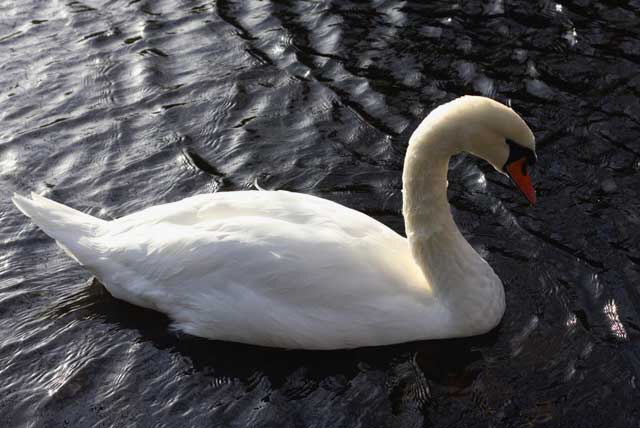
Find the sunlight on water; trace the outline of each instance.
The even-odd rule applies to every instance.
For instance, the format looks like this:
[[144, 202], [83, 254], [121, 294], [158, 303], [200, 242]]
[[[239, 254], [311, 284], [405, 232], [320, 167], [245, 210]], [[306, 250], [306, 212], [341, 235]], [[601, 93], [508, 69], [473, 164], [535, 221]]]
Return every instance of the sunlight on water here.
[[576, 313], [570, 313], [565, 323], [565, 325], [569, 330], [573, 330], [576, 327], [577, 323], [577, 318], [575, 314]]
[[577, 36], [578, 36], [577, 32], [575, 28], [571, 28], [571, 29], [567, 31], [564, 35], [564, 38], [568, 41], [571, 46], [575, 46], [577, 43]]
[[517, 335], [512, 338], [511, 342], [512, 352], [512, 356], [517, 356], [522, 352], [524, 345], [527, 339], [538, 326], [539, 322], [539, 318], [535, 315], [530, 318], [528, 323], [524, 327]]
[[5, 151], [0, 157], [0, 175], [10, 175], [14, 173], [18, 168], [18, 157], [14, 151]]
[[485, 175], [481, 172], [480, 172], [477, 179], [476, 178], [476, 182], [482, 189], [486, 188], [486, 185], [487, 183]]
[[489, 15], [496, 15], [504, 13], [504, 0], [490, 0], [487, 6], [486, 7], [486, 13]]
[[618, 309], [615, 301], [612, 299], [606, 303], [603, 309], [604, 314], [607, 316], [610, 326], [611, 331], [618, 339], [627, 340], [627, 333], [621, 321], [618, 313]]
[[[629, 427], [637, 423], [638, 350], [640, 259], [638, 136], [640, 132], [638, 93], [640, 34], [638, 2], [572, 1], [357, 1], [303, 2], [270, 0], [126, 2], [4, 0], [0, 17], [0, 140], [0, 245], [0, 402], [2, 426], [218, 426], [350, 428], [354, 426], [429, 427], [480, 426]], [[105, 219], [198, 193], [266, 188], [308, 193], [338, 202], [371, 216], [403, 236], [401, 168], [411, 132], [434, 107], [464, 94], [486, 95], [509, 105], [530, 124], [538, 145], [538, 161], [531, 175], [540, 199], [530, 207], [511, 182], [484, 162], [462, 156], [450, 164], [448, 192], [454, 216], [464, 235], [500, 277], [505, 287], [506, 313], [497, 328], [482, 336], [331, 353], [280, 351], [199, 339], [174, 331], [168, 318], [114, 299], [10, 203], [10, 192], [37, 192]], [[212, 263], [234, 263], [233, 257]]]

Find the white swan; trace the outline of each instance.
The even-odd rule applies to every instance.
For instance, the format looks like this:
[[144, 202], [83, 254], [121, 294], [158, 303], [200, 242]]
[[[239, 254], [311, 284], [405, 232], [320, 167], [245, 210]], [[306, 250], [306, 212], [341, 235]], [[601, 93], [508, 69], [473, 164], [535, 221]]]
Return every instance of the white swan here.
[[499, 323], [505, 308], [503, 285], [490, 266], [470, 247], [453, 222], [447, 198], [447, 175], [449, 156], [464, 150], [488, 160], [497, 170], [508, 173], [533, 204], [536, 197], [525, 167], [535, 159], [534, 135], [524, 121], [511, 109], [487, 98], [466, 96], [436, 108], [413, 133], [408, 146], [403, 172], [403, 208], [408, 240], [364, 214], [318, 197], [282, 191], [247, 191], [197, 195], [178, 202], [155, 206], [112, 221], [103, 221], [32, 193], [32, 200], [15, 194], [12, 201], [63, 249], [98, 278], [114, 297], [168, 314], [179, 329], [196, 336], [282, 348], [331, 349], [391, 344], [416, 340], [470, 336], [487, 332]]

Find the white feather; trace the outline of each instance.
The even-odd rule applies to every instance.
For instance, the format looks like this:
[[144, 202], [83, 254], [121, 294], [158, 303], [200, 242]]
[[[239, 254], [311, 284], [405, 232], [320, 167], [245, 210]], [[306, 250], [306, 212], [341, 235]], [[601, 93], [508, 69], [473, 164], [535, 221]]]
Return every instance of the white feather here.
[[[15, 194], [13, 202], [82, 265], [94, 273], [114, 297], [168, 314], [180, 330], [201, 337], [285, 348], [330, 349], [390, 344], [414, 340], [465, 336], [485, 332], [496, 325], [505, 309], [502, 284], [487, 264], [469, 246], [453, 223], [446, 200], [446, 174], [448, 157], [455, 152], [458, 143], [452, 133], [440, 135], [448, 139], [438, 144], [430, 135], [447, 116], [439, 108], [437, 122], [427, 118], [412, 138], [405, 165], [404, 211], [409, 240], [362, 213], [314, 196], [280, 191], [245, 191], [198, 195], [178, 202], [155, 206], [113, 221], [100, 220], [34, 194], [31, 200]], [[485, 109], [507, 108], [491, 101]], [[483, 144], [499, 144], [495, 140]]]

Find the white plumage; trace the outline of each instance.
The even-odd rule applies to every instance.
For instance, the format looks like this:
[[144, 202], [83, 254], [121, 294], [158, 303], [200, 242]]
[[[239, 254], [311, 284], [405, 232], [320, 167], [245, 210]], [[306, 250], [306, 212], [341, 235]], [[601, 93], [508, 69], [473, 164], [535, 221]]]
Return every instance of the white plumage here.
[[[498, 323], [504, 310], [503, 289], [499, 279], [463, 238], [452, 219], [446, 199], [446, 176], [448, 157], [462, 149], [474, 152], [475, 145], [482, 145], [482, 155], [495, 165], [504, 162], [504, 137], [533, 147], [533, 137], [527, 126], [513, 111], [493, 101], [478, 97], [464, 97], [435, 110], [412, 135], [404, 170], [404, 212], [409, 240], [364, 214], [318, 197], [282, 191], [247, 191], [197, 195], [181, 201], [152, 207], [112, 221], [103, 221], [35, 194], [30, 199], [14, 194], [14, 204], [101, 281], [114, 297], [168, 314], [180, 330], [202, 337], [284, 348], [329, 349], [390, 344], [414, 340], [465, 336], [486, 332]], [[452, 120], [459, 130], [469, 125], [483, 132], [445, 130]], [[460, 138], [468, 132], [478, 137], [473, 147]], [[485, 116], [479, 123], [472, 121], [480, 112]], [[493, 129], [490, 136], [482, 134], [488, 128]]]

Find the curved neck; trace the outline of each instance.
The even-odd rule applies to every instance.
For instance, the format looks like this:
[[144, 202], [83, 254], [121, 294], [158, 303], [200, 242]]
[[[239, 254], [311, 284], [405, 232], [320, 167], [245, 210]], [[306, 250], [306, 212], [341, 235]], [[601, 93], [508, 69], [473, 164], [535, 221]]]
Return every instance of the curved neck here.
[[452, 151], [447, 149], [451, 142], [439, 142], [423, 140], [411, 142], [406, 155], [403, 176], [403, 211], [407, 236], [414, 260], [421, 269], [437, 298], [445, 304], [457, 318], [455, 322], [464, 324], [461, 328], [474, 329], [478, 323], [483, 323], [493, 316], [500, 318], [504, 310], [504, 293], [501, 282], [490, 266], [481, 258], [461, 234], [453, 219], [447, 197], [447, 181], [448, 163]]

